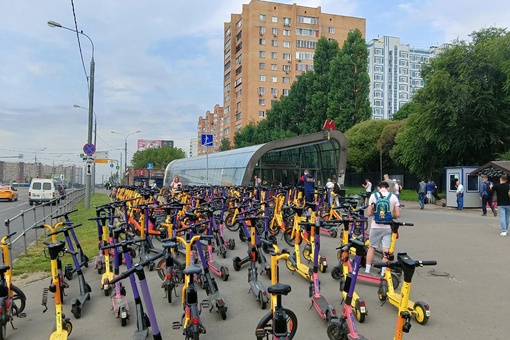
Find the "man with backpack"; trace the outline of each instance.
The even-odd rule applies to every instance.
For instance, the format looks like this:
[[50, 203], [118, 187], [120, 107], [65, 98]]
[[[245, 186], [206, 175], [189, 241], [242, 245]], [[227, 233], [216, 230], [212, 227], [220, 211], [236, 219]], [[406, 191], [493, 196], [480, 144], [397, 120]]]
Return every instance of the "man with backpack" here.
[[493, 206], [492, 197], [493, 196], [492, 189], [493, 184], [492, 182], [488, 180], [488, 176], [486, 175], [482, 175], [482, 180], [483, 182], [480, 191], [480, 198], [482, 202], [482, 216], [486, 216], [487, 214], [487, 204], [488, 204], [492, 211], [495, 217], [496, 215], [497, 217], [497, 213]]
[[[373, 217], [371, 222], [369, 240], [370, 238], [370, 246], [367, 253], [365, 272], [370, 274], [370, 271], [376, 249], [382, 248], [383, 256], [382, 262], [389, 262], [388, 253], [391, 242], [391, 226], [388, 222], [400, 217], [400, 204], [398, 198], [389, 191], [389, 184], [385, 181], [381, 181], [378, 186], [378, 191], [371, 195], [367, 209], [367, 216]], [[381, 275], [384, 275], [384, 267], [381, 272]]]

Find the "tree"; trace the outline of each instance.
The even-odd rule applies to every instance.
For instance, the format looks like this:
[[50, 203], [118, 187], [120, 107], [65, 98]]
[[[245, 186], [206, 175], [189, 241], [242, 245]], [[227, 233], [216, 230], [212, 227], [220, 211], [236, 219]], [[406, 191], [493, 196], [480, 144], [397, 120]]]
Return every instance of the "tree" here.
[[219, 151], [226, 151], [232, 149], [229, 139], [223, 138], [221, 141], [219, 149]]
[[185, 158], [185, 153], [182, 149], [178, 148], [170, 147], [164, 147], [160, 148], [151, 148], [140, 151], [135, 152], [132, 162], [134, 168], [142, 169], [147, 168], [147, 163], [153, 163], [156, 169], [165, 169], [168, 164], [173, 160], [178, 159]]
[[331, 84], [328, 95], [328, 102], [327, 117], [335, 120], [336, 127], [341, 131], [346, 131], [358, 123], [362, 121], [370, 119], [371, 113], [369, 98], [369, 89], [370, 79], [367, 71], [368, 53], [365, 39], [363, 39], [360, 31], [357, 29], [348, 34], [341, 50], [331, 63], [331, 71], [329, 75], [328, 83]]
[[380, 168], [379, 159], [379, 141], [384, 129], [394, 122], [387, 120], [369, 120], [357, 124], [345, 132], [345, 136], [348, 141], [347, 170], [352, 172], [359, 173], [378, 170]]
[[457, 41], [436, 58], [432, 59], [430, 65], [423, 68], [422, 75], [426, 85], [416, 93], [413, 99], [412, 112], [397, 136], [397, 147], [393, 153], [401, 163], [419, 175], [426, 175], [431, 172], [442, 170], [445, 165], [479, 165], [494, 159], [496, 155], [507, 151], [510, 140], [508, 132], [508, 117], [510, 113], [510, 36], [504, 29], [488, 28], [473, 33], [471, 42]]

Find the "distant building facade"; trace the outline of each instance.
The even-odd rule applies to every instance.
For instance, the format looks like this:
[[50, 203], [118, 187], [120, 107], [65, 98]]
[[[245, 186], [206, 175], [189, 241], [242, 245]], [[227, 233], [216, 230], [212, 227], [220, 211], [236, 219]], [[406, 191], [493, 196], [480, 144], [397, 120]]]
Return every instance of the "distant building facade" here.
[[224, 24], [224, 55], [223, 104], [224, 111], [223, 136], [233, 144], [234, 133], [251, 122], [257, 122], [265, 118], [267, 110], [271, 108], [273, 101], [288, 95], [291, 85], [300, 74], [313, 69], [313, 59], [317, 41], [321, 36], [338, 41], [341, 47], [350, 30], [359, 29], [365, 37], [366, 19], [339, 15], [322, 13], [320, 6], [316, 8], [257, 0], [253, 0], [248, 4], [243, 5], [241, 14], [231, 14], [231, 21]]
[[[204, 117], [200, 116], [198, 120], [198, 155], [203, 155], [207, 152], [212, 153], [219, 151], [221, 141], [224, 137], [224, 108], [216, 104], [214, 108], [213, 112], [207, 111]], [[213, 141], [212, 145], [207, 149], [202, 144], [202, 135], [212, 135]]]
[[422, 66], [443, 51], [446, 45], [434, 46], [426, 49], [422, 48], [415, 48], [407, 44], [402, 44], [399, 37], [384, 36], [377, 39], [372, 39], [367, 45], [369, 57], [368, 70], [370, 77], [370, 93], [369, 97], [372, 109], [372, 115], [373, 119], [391, 119], [396, 112], [405, 104], [409, 102], [416, 91], [424, 86], [424, 81], [421, 75]]
[[74, 183], [83, 184], [82, 174], [83, 168], [73, 165], [65, 166], [62, 164], [53, 166], [51, 165], [45, 165], [41, 163], [13, 162], [8, 162], [0, 161], [0, 182], [8, 183], [17, 182], [26, 183], [30, 182], [32, 178], [53, 178], [59, 181], [62, 176], [64, 182], [75, 184]]

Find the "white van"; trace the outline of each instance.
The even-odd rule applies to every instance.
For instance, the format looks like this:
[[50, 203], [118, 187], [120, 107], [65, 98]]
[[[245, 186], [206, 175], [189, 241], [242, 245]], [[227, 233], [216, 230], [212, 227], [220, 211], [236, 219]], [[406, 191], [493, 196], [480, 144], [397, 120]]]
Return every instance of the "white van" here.
[[34, 178], [31, 182], [29, 189], [29, 204], [48, 202], [54, 199], [59, 199], [60, 195], [57, 182], [55, 180], [49, 179]]

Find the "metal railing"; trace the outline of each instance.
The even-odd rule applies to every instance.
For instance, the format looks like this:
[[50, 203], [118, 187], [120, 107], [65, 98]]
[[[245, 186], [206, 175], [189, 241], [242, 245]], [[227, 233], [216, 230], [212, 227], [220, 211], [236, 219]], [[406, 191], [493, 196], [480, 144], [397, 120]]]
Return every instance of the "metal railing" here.
[[[21, 232], [11, 241], [9, 249], [10, 255], [12, 255], [12, 247], [18, 240], [23, 239], [23, 253], [27, 256], [28, 246], [27, 232], [35, 231], [35, 239], [30, 238], [30, 242], [35, 241], [36, 246], [38, 243], [38, 228], [33, 227], [43, 224], [51, 224], [52, 215], [57, 215], [72, 210], [85, 195], [85, 189], [80, 189], [67, 191], [65, 199], [57, 198], [39, 205], [35, 205], [27, 209], [22, 211], [14, 217], [6, 219], [4, 224], [9, 235], [11, 232], [11, 224], [21, 222]], [[28, 216], [33, 215], [33, 222], [28, 222]], [[42, 207], [42, 216], [38, 219], [37, 215], [41, 216], [39, 212]], [[13, 256], [10, 256], [11, 260], [10, 266], [12, 267]]]

